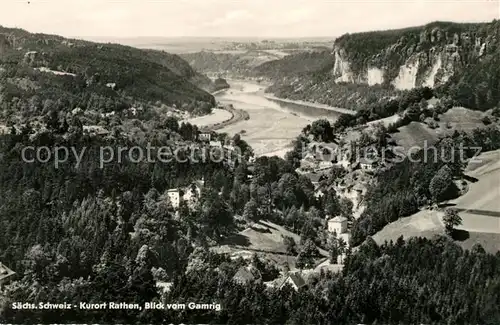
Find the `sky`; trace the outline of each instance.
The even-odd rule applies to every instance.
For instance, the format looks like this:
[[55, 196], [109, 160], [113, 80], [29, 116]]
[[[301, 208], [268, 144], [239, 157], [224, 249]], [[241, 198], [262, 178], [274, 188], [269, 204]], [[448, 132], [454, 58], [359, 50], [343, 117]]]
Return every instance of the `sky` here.
[[444, 21], [473, 22], [489, 21], [500, 18], [500, 0], [394, 0], [390, 1], [376, 0], [234, 0], [23, 0], [0, 0], [0, 25], [8, 27], [19, 27], [29, 31], [61, 35], [69, 37], [111, 37], [129, 38], [145, 36], [150, 37], [294, 37], [336, 37], [346, 33], [421, 25], [438, 20]]

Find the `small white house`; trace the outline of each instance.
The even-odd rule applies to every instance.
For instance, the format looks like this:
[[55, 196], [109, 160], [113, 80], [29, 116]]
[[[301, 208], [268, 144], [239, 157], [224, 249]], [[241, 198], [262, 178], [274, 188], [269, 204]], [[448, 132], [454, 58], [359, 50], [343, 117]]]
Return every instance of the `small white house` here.
[[332, 168], [334, 164], [330, 161], [320, 161], [318, 165], [318, 169], [320, 169], [320, 170]]
[[223, 147], [222, 142], [220, 141], [210, 141], [209, 143], [210, 147], [221, 148]]
[[328, 231], [332, 233], [336, 233], [338, 235], [348, 232], [347, 231], [348, 220], [346, 218], [339, 216], [336, 217], [329, 220], [328, 221]]
[[362, 170], [373, 171], [375, 167], [375, 162], [372, 160], [364, 158], [360, 158], [359, 161], [360, 167]]
[[187, 202], [191, 202], [195, 200], [201, 196], [202, 189], [204, 188], [204, 178], [201, 179], [196, 181], [191, 185], [186, 188], [184, 193], [183, 200]]
[[180, 190], [178, 189], [170, 189], [167, 191], [167, 195], [172, 206], [175, 209], [179, 208], [181, 196], [180, 194]]
[[211, 140], [211, 133], [209, 132], [203, 132], [199, 134], [198, 139], [201, 141], [210, 142]]

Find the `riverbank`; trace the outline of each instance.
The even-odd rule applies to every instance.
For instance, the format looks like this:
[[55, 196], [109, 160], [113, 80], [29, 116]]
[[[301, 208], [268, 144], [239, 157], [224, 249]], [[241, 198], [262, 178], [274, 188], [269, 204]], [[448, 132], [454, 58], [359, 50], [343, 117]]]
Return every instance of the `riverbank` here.
[[205, 132], [218, 130], [242, 121], [248, 120], [250, 117], [249, 113], [245, 111], [240, 109], [236, 109], [230, 105], [226, 105], [221, 109], [230, 113], [230, 118], [226, 119], [221, 122], [216, 122], [199, 128], [201, 131]]
[[343, 108], [334, 107], [323, 104], [308, 102], [300, 100], [293, 100], [281, 98], [275, 96], [270, 94], [263, 93], [262, 96], [263, 97], [269, 100], [277, 101], [286, 103], [295, 104], [299, 105], [312, 107], [322, 109], [333, 111], [343, 114], [355, 115], [357, 112], [355, 111]]

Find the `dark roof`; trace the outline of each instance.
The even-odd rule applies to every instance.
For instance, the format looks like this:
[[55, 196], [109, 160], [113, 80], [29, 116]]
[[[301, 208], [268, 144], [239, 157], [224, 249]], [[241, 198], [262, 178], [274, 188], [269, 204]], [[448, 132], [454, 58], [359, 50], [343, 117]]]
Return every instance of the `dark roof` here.
[[15, 274], [15, 272], [10, 269], [6, 266], [0, 262], [0, 280], [4, 279], [5, 278], [9, 277]]
[[290, 273], [289, 276], [293, 283], [299, 288], [305, 285], [306, 285], [306, 283], [302, 276], [296, 273]]
[[261, 278], [261, 276], [258, 270], [254, 268], [251, 268], [241, 267], [232, 279], [238, 282], [249, 282], [254, 281]]
[[319, 182], [323, 180], [328, 178], [326, 174], [324, 173], [306, 173], [308, 174], [304, 174], [312, 183]]

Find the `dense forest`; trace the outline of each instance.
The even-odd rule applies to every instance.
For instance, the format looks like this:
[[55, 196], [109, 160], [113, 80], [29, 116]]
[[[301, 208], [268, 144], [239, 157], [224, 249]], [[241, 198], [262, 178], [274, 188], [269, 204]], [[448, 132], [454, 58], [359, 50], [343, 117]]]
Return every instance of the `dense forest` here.
[[252, 73], [258, 76], [277, 81], [287, 77], [298, 77], [313, 71], [313, 72], [320, 71], [327, 71], [333, 69], [334, 60], [330, 50], [324, 51], [308, 51], [286, 56], [283, 59], [271, 61], [261, 64], [253, 69]]
[[[441, 172], [444, 163], [420, 164], [400, 163], [380, 177], [378, 186], [370, 190], [368, 211], [352, 226], [353, 244], [362, 244], [357, 251], [347, 250], [347, 259], [342, 274], [319, 274], [300, 290], [271, 288], [259, 283], [234, 283], [233, 276], [242, 265], [255, 263], [271, 276], [277, 273], [263, 261], [231, 260], [227, 255], [214, 253], [209, 248], [235, 233], [245, 224], [264, 219], [271, 220], [300, 234], [302, 240], [295, 245], [300, 257], [310, 246], [327, 247], [327, 239], [323, 234], [325, 214], [349, 216], [352, 205], [338, 198], [334, 190], [328, 191], [320, 201], [314, 197], [314, 188], [307, 177], [297, 175], [289, 162], [276, 157], [260, 157], [250, 168], [245, 160], [233, 170], [220, 163], [137, 163], [129, 159], [109, 163], [99, 169], [98, 147], [142, 146], [148, 142], [158, 146], [169, 138], [196, 139], [196, 130], [187, 133], [187, 126], [170, 119], [166, 124], [150, 124], [143, 140], [116, 136], [102, 138], [83, 135], [78, 120], [48, 119], [47, 131], [35, 134], [29, 126], [1, 137], [0, 223], [5, 235], [0, 238], [0, 260], [17, 271], [19, 279], [10, 286], [1, 300], [0, 320], [12, 322], [132, 322], [145, 323], [171, 321], [182, 322], [299, 324], [404, 323], [470, 323], [495, 324], [499, 321], [500, 255], [489, 255], [477, 244], [472, 251], [464, 251], [444, 236], [431, 240], [420, 239], [402, 240], [378, 247], [369, 236], [384, 223], [412, 213], [425, 200], [439, 200], [443, 187], [431, 186], [436, 175], [460, 173], [462, 166], [448, 165], [449, 171]], [[105, 301], [124, 301], [141, 304], [162, 299], [156, 287], [157, 281], [168, 281], [174, 284], [164, 300], [170, 302], [221, 303], [222, 310], [149, 311], [77, 310], [53, 311], [12, 309], [10, 303], [17, 301], [32, 303], [52, 301], [99, 303]], [[26, 163], [21, 161], [20, 150], [29, 145], [36, 146], [88, 148], [79, 166], [73, 158], [57, 168], [51, 163]], [[168, 188], [186, 186], [203, 177], [206, 183], [195, 206], [181, 205], [177, 214], [162, 193]], [[500, 136], [495, 128], [470, 135], [458, 134], [440, 144], [447, 148], [463, 141], [476, 145], [490, 143], [490, 150], [498, 147]], [[249, 150], [243, 140], [235, 136], [234, 143]]]

